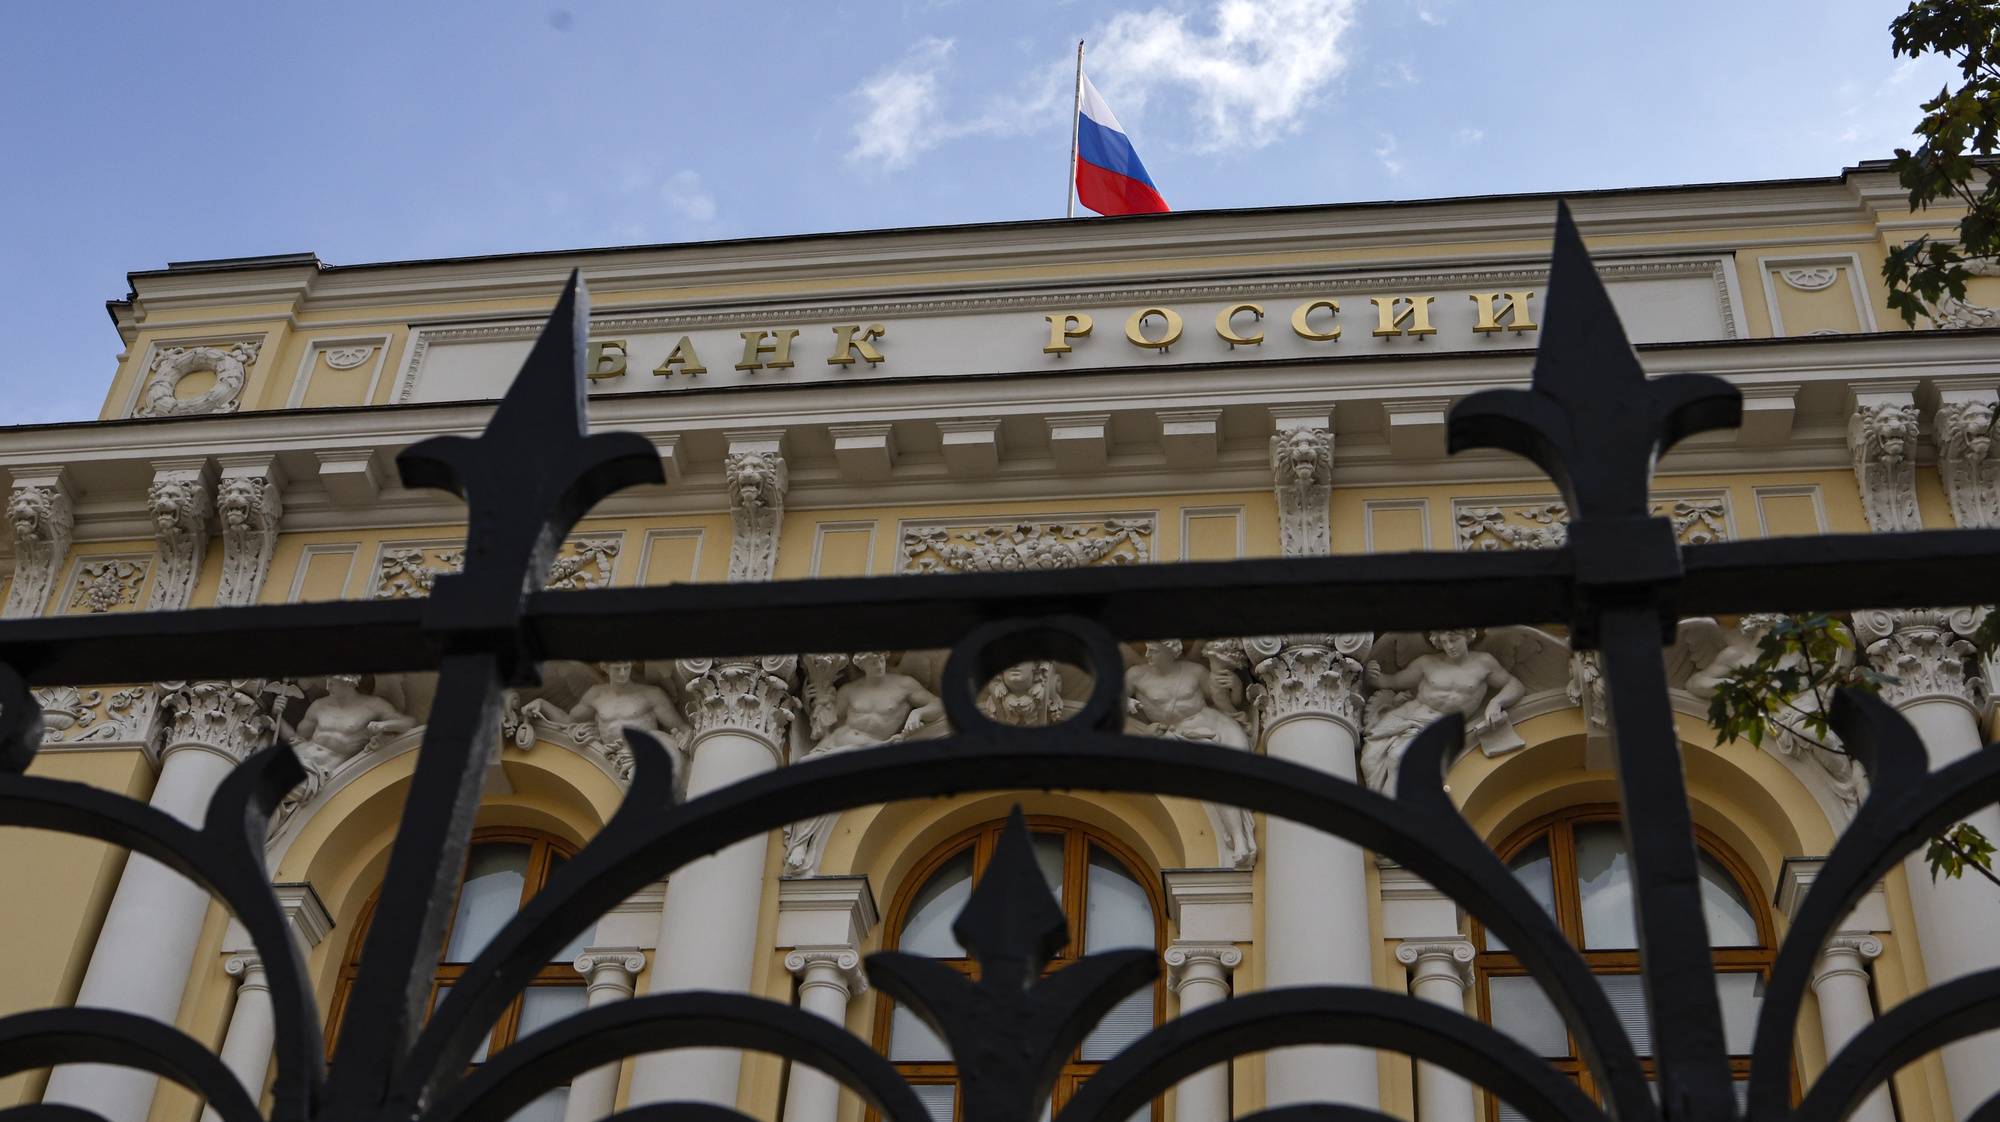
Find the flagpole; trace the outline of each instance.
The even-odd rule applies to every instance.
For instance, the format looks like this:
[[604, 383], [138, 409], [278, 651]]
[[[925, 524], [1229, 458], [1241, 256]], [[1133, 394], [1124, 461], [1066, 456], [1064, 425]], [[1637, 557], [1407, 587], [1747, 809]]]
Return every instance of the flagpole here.
[[1079, 39], [1077, 50], [1075, 92], [1072, 116], [1072, 142], [1066, 180], [1066, 218], [1075, 218], [1075, 180], [1077, 168], [1081, 101], [1083, 82], [1083, 70], [1084, 40]]

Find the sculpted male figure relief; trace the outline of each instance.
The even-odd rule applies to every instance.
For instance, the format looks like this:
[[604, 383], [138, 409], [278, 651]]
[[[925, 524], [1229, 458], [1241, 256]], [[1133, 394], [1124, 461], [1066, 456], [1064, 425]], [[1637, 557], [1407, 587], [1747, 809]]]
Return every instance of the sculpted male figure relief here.
[[1464, 716], [1468, 741], [1504, 721], [1507, 709], [1526, 694], [1526, 685], [1491, 654], [1469, 649], [1476, 632], [1466, 629], [1427, 632], [1426, 636], [1435, 652], [1420, 655], [1399, 671], [1384, 674], [1378, 662], [1370, 660], [1366, 672], [1367, 684], [1379, 692], [1370, 697], [1366, 736], [1359, 762], [1364, 780], [1374, 790], [1390, 789], [1405, 750], [1421, 730], [1450, 712]]
[[634, 763], [623, 733], [628, 726], [656, 734], [671, 748], [678, 749], [688, 725], [665, 689], [651, 683], [633, 680], [634, 663], [627, 661], [613, 661], [600, 665], [606, 680], [590, 686], [567, 712], [544, 697], [529, 700], [520, 707], [523, 714], [538, 717], [553, 724], [570, 726], [571, 735], [604, 751], [621, 777], [629, 780]]
[[[891, 743], [944, 716], [941, 700], [913, 676], [889, 672], [887, 652], [865, 651], [852, 654], [850, 663], [859, 675], [830, 691], [831, 674], [839, 668], [831, 661], [822, 663], [814, 684], [811, 715], [816, 744], [798, 762], [841, 751]], [[787, 827], [785, 871], [789, 875], [811, 875], [818, 870], [831, 828], [839, 814], [822, 815]]]
[[[1183, 658], [1184, 645], [1178, 639], [1145, 643], [1145, 663], [1127, 669], [1125, 677], [1128, 709], [1127, 731], [1136, 734], [1211, 743], [1243, 751], [1251, 748], [1247, 719], [1242, 710], [1242, 684], [1235, 674], [1215, 661], [1206, 668]], [[1253, 862], [1256, 850], [1253, 815], [1245, 809], [1206, 803], [1217, 832], [1218, 851], [1229, 866], [1244, 869]]]

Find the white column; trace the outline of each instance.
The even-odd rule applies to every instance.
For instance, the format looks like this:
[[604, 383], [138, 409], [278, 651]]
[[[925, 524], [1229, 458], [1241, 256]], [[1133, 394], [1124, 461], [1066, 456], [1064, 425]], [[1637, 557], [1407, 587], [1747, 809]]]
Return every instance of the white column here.
[[[1369, 909], [1362, 849], [1338, 837], [1273, 817], [1266, 822], [1264, 982], [1267, 987], [1322, 985], [1372, 985]], [[1243, 641], [1257, 660], [1253, 672], [1265, 688], [1260, 703], [1267, 755], [1355, 782], [1356, 755], [1362, 667], [1349, 653], [1366, 644], [1366, 636], [1311, 635]], [[1277, 1050], [1266, 1057], [1266, 1105], [1341, 1101], [1373, 1109], [1380, 1101], [1373, 1050], [1356, 1047], [1312, 1047]]]
[[[587, 948], [573, 963], [574, 968], [587, 979], [586, 1008], [594, 1008], [610, 1002], [624, 1000], [633, 996], [636, 976], [645, 967], [645, 956], [639, 949], [631, 947]], [[592, 1122], [610, 1115], [614, 1108], [620, 1065], [613, 1063], [585, 1072], [572, 1081], [563, 1122]]]
[[[1465, 994], [1470, 982], [1474, 948], [1465, 938], [1402, 943], [1397, 950], [1397, 960], [1411, 969], [1411, 994], [1460, 1014], [1466, 1011]], [[1474, 1088], [1468, 1081], [1444, 1068], [1426, 1063], [1417, 1063], [1417, 1113], [1419, 1122], [1475, 1122], [1478, 1112]]]
[[[1845, 932], [1832, 937], [1815, 962], [1810, 981], [1817, 998], [1826, 1053], [1829, 1059], [1873, 1020], [1874, 1013], [1870, 995], [1870, 979], [1866, 963], [1882, 954], [1882, 943], [1871, 936]], [[1849, 1117], [1849, 1122], [1895, 1122], [1895, 1114], [1888, 1087], [1884, 1084], [1866, 1098]]]
[[[210, 899], [205, 890], [152, 859], [136, 853], [127, 859], [74, 1004], [136, 1013], [170, 1024], [175, 1023]], [[162, 723], [157, 742], [165, 745], [150, 806], [198, 826], [216, 787], [247, 753], [268, 743], [274, 726], [266, 709], [262, 682], [163, 683], [159, 704]], [[143, 1122], [149, 1112], [158, 1077], [129, 1068], [95, 1064], [66, 1064], [53, 1070], [43, 1101], [94, 1110], [109, 1122]]]
[[[866, 981], [860, 970], [860, 956], [854, 948], [845, 946], [801, 947], [786, 954], [785, 967], [799, 978], [798, 1003], [801, 1010], [844, 1026], [850, 999], [866, 991]], [[840, 1085], [831, 1077], [807, 1065], [795, 1061], [791, 1064], [783, 1122], [836, 1122], [840, 1095]]]
[[[747, 991], [751, 980], [769, 837], [760, 833], [677, 870], [669, 876], [649, 992], [678, 990]], [[687, 716], [694, 729], [686, 793], [691, 799], [773, 769], [783, 762], [784, 731], [791, 713], [785, 708], [797, 659], [788, 656], [753, 659], [683, 660], [679, 668], [687, 680]], [[741, 1053], [728, 1049], [682, 1049], [637, 1057], [627, 1103], [632, 1106], [665, 1101], [702, 1101], [730, 1107], [736, 1105]]]
[[[1983, 680], [1965, 670], [1974, 649], [1967, 640], [1983, 615], [1983, 609], [1927, 609], [1855, 612], [1856, 632], [1874, 669], [1898, 679], [1880, 692], [1918, 731], [1935, 770], [1982, 750], [1978, 708], [1987, 690]], [[1905, 868], [1928, 984], [1934, 986], [1975, 971], [2000, 966], [2000, 943], [1991, 933], [2000, 930], [2000, 892], [1976, 874], [1956, 879], [1932, 877], [1920, 851], [1906, 859]], [[1961, 1119], [2000, 1091], [2000, 1032], [1987, 1032], [1946, 1047], [1942, 1055], [1954, 1113]], [[1966, 819], [1989, 838], [2000, 840], [2000, 807], [1988, 806]]]
[[[1242, 952], [1232, 944], [1174, 944], [1163, 955], [1169, 971], [1169, 984], [1180, 1000], [1180, 1016], [1186, 1016], [1231, 996], [1231, 972], [1242, 963]], [[1218, 1065], [1182, 1079], [1176, 1089], [1176, 1122], [1224, 1122], [1231, 1117], [1229, 1066]]]
[[[275, 1043], [275, 1022], [268, 981], [262, 960], [256, 954], [237, 954], [229, 957], [224, 964], [225, 972], [238, 979], [235, 1001], [220, 1053], [223, 1063], [245, 1087], [254, 1101], [261, 1098]], [[220, 1116], [212, 1106], [204, 1105], [202, 1122], [220, 1122]]]

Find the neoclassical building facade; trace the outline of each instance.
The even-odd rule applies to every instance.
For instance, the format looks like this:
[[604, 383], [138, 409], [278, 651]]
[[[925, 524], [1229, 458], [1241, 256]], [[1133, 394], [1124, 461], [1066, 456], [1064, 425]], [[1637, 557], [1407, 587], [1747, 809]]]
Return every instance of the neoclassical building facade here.
[[[943, 228], [347, 266], [304, 255], [192, 262], [136, 273], [109, 312], [124, 346], [98, 421], [8, 429], [0, 448], [9, 493], [5, 617], [421, 596], [463, 562], [463, 509], [448, 495], [401, 486], [393, 458], [418, 439], [480, 428], [573, 267], [592, 287], [590, 419], [652, 440], [668, 483], [619, 493], [577, 526], [548, 580], [565, 588], [1131, 565], [1323, 553], [1530, 549], [1563, 541], [1565, 506], [1530, 464], [1493, 452], [1446, 456], [1445, 411], [1468, 392], [1526, 382], [1545, 294], [1554, 198], [1521, 196]], [[1185, 798], [1021, 791], [893, 803], [800, 823], [700, 860], [606, 913], [506, 1008], [478, 1060], [578, 1008], [693, 987], [755, 993], [842, 1023], [893, 1061], [941, 1122], [956, 1110], [952, 1058], [926, 1025], [866, 984], [861, 957], [892, 948], [973, 970], [951, 927], [1017, 803], [1070, 929], [1058, 959], [1131, 946], [1161, 955], [1162, 981], [1111, 1011], [1065, 1066], [1052, 1109], [1139, 1033], [1236, 992], [1327, 982], [1403, 990], [1499, 1026], [1593, 1091], [1573, 1040], [1518, 960], [1425, 881], [1338, 838]], [[1865, 165], [1825, 179], [1584, 193], [1568, 199], [1648, 372], [1716, 373], [1744, 391], [1742, 428], [1692, 439], [1660, 463], [1655, 506], [1685, 542], [2000, 524], [2000, 279], [1981, 276], [1912, 331], [1888, 311], [1878, 272], [1886, 247], [1949, 227], [1949, 215], [1910, 216], [1889, 172]], [[1417, 729], [1452, 711], [1471, 729], [1447, 780], [1462, 813], [1551, 910], [1646, 1050], [1630, 897], [1597, 668], [1554, 627], [1385, 635], [1185, 636], [1129, 649], [1125, 683], [1132, 731], [1275, 756], [1382, 789]], [[543, 686], [511, 694], [434, 988], [444, 994], [484, 942], [618, 807], [632, 765], [619, 730], [633, 724], [668, 738], [688, 796], [817, 755], [941, 735], [937, 651], [841, 651], [745, 659], [550, 665]], [[359, 667], [327, 679], [133, 683], [40, 691], [48, 731], [34, 771], [115, 790], [192, 821], [231, 766], [282, 735], [310, 772], [271, 826], [267, 865], [302, 943], [329, 1032], [338, 1033], [436, 682]], [[261, 965], [240, 928], [201, 891], [154, 862], [81, 840], [0, 829], [0, 1012], [76, 1003], [142, 1011], [208, 1042], [255, 1093], [269, 1080], [273, 1017]], [[1685, 620], [1668, 655], [1730, 1051], [1741, 1054], [1787, 917], [1867, 786], [1850, 758], [1789, 736], [1718, 745], [1707, 702], [1772, 620]], [[1937, 881], [1915, 864], [1888, 875], [1822, 952], [1795, 1046], [1798, 1089], [1877, 1014], [1937, 981], [2000, 963], [2000, 894], [1978, 881]], [[1218, 1122], [1271, 1104], [1355, 1102], [1420, 1122], [1501, 1122], [1515, 1113], [1453, 1075], [1387, 1052], [1316, 1047], [1245, 1058], [1189, 1079], [1151, 1109], [1155, 1122]], [[869, 1110], [823, 1075], [765, 1054], [682, 1049], [587, 1074], [527, 1116], [585, 1122], [624, 1106], [679, 1098], [729, 1103], [770, 1122], [864, 1122]], [[1995, 732], [1974, 607], [1850, 614], [1857, 647], [1940, 763], [1977, 751]], [[192, 1122], [204, 1104], [148, 1074], [74, 1064], [0, 1081], [0, 1106], [39, 1101], [87, 1106], [113, 1122]], [[1906, 1067], [1863, 1108], [1867, 1122], [1948, 1122], [2000, 1090], [2000, 1043], [1980, 1037]], [[1088, 692], [1075, 668], [1034, 662], [996, 677], [980, 701], [1002, 723], [1063, 721]]]

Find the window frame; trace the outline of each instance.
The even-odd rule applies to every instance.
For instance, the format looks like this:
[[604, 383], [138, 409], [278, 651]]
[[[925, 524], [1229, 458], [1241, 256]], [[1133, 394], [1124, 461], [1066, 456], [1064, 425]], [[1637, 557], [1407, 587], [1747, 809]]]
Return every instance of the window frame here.
[[[574, 858], [577, 847], [556, 835], [524, 827], [495, 826], [476, 829], [466, 852], [466, 863], [460, 872], [440, 944], [440, 959], [433, 971], [425, 1008], [426, 1019], [435, 1008], [441, 989], [461, 980], [469, 963], [442, 961], [457, 919], [459, 898], [474, 849], [489, 844], [528, 844], [529, 857], [517, 910], [545, 885], [557, 862]], [[360, 962], [360, 956], [381, 898], [379, 884], [364, 905], [345, 951], [327, 1021], [327, 1056], [332, 1058]], [[521, 993], [515, 994], [493, 1024], [486, 1051], [489, 1058], [516, 1040], [527, 988], [555, 986], [583, 987], [587, 981], [569, 962], [543, 964]]]
[[[1621, 822], [1621, 809], [1613, 804], [1590, 804], [1564, 808], [1541, 816], [1515, 830], [1494, 851], [1507, 866], [1526, 848], [1546, 838], [1556, 921], [1592, 974], [1635, 975], [1640, 971], [1638, 949], [1588, 950], [1584, 948], [1580, 882], [1577, 875], [1575, 831], [1578, 826]], [[1754, 946], [1711, 946], [1715, 973], [1755, 973], [1768, 982], [1777, 947], [1774, 918], [1751, 868], [1712, 832], [1695, 823], [1695, 839], [1700, 852], [1729, 875], [1756, 924], [1759, 943]], [[1493, 977], [1524, 977], [1528, 973], [1514, 952], [1488, 950], [1484, 926], [1468, 915], [1474, 949], [1473, 982], [1477, 1014], [1482, 1023], [1493, 1024], [1489, 983]], [[1601, 1101], [1600, 1091], [1576, 1048], [1574, 1034], [1564, 1025], [1571, 1050], [1567, 1058], [1543, 1057], [1552, 1067], [1576, 1080], [1588, 1096]], [[1498, 1096], [1481, 1090], [1485, 1122], [1500, 1122]], [[1741, 1079], [1749, 1074], [1748, 1054], [1729, 1056], [1731, 1076]], [[1644, 1075], [1650, 1079], [1658, 1074], [1653, 1057], [1638, 1057]], [[1799, 1098], [1796, 1062], [1791, 1073], [1793, 1102]]]
[[[1107, 852], [1144, 889], [1153, 920], [1153, 947], [1156, 955], [1165, 949], [1167, 932], [1165, 900], [1158, 872], [1131, 847], [1101, 829], [1077, 820], [1053, 815], [1026, 816], [1030, 836], [1060, 833], [1065, 838], [1061, 904], [1069, 932], [1066, 944], [1043, 970], [1044, 975], [1069, 965], [1083, 953], [1084, 921], [1088, 906], [1089, 853], [1093, 845]], [[969, 850], [972, 854], [972, 881], [975, 886], [992, 859], [993, 852], [1007, 823], [1004, 819], [989, 821], [959, 832], [936, 846], [907, 873], [884, 918], [882, 950], [897, 950], [911, 905], [940, 869]], [[1058, 1114], [1079, 1085], [1108, 1061], [1081, 1061], [1079, 1045], [1065, 1062], [1051, 1095], [1051, 1115]], [[951, 1061], [890, 1061], [910, 1085], [958, 1084], [957, 1066]], [[882, 993], [875, 1004], [871, 1042], [878, 1054], [889, 1056], [894, 1001]], [[1166, 979], [1163, 971], [1153, 984], [1153, 1023], [1156, 1028], [1165, 1018]], [[969, 957], [931, 959], [974, 980], [978, 967]], [[1151, 1108], [1152, 1122], [1163, 1122], [1163, 1103], [1156, 1099]], [[961, 1090], [954, 1093], [953, 1119], [962, 1118]], [[870, 1107], [865, 1116], [867, 1122], [880, 1122], [880, 1114]]]

